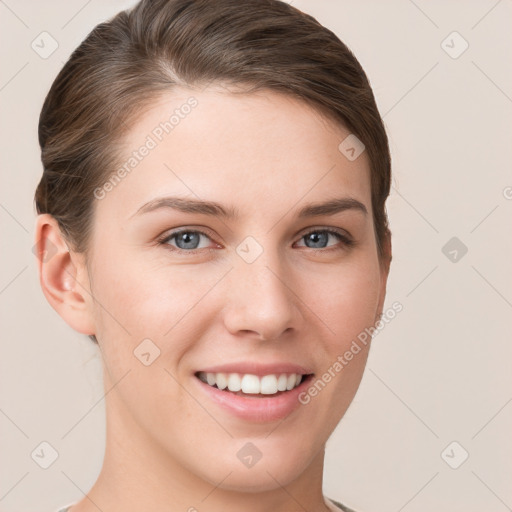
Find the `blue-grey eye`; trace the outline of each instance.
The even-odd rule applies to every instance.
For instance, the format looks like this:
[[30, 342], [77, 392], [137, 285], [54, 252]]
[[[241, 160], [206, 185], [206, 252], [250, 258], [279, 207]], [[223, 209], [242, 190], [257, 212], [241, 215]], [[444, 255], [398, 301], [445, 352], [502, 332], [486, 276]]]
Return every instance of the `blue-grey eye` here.
[[[303, 235], [301, 239], [305, 241], [306, 247], [314, 249], [320, 249], [324, 248], [329, 247], [328, 242], [330, 234], [332, 235], [340, 241], [345, 245], [350, 245], [351, 241], [346, 237], [342, 234], [332, 230], [322, 230], [318, 229]], [[335, 243], [330, 245], [336, 245]]]
[[306, 243], [311, 242], [311, 245], [307, 245], [308, 247], [313, 248], [318, 248], [325, 247], [328, 241], [329, 233], [325, 232], [320, 232], [316, 231], [318, 232], [313, 232], [308, 234], [304, 236]]
[[178, 249], [185, 250], [194, 250], [199, 248], [200, 241], [202, 236], [209, 240], [209, 238], [207, 235], [201, 232], [192, 230], [184, 230], [173, 233], [166, 238], [163, 242], [164, 243], [171, 245], [170, 242], [175, 240], [175, 244]]

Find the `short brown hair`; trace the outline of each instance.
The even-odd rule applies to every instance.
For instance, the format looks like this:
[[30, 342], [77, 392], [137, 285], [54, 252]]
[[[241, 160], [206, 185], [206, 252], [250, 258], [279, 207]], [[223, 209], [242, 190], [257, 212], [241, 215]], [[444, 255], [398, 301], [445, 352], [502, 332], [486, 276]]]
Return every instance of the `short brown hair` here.
[[192, 86], [214, 82], [246, 86], [249, 90], [270, 89], [302, 99], [344, 125], [364, 143], [370, 162], [372, 205], [378, 252], [381, 259], [384, 238], [389, 232], [385, 203], [390, 191], [391, 163], [387, 137], [368, 79], [357, 59], [339, 38], [309, 15], [280, 0], [142, 0], [137, 4], [95, 27], [73, 53], [54, 81], [43, 105], [39, 121], [39, 140], [44, 171], [35, 194], [36, 212], [52, 214], [56, 219], [64, 235], [77, 252], [86, 252], [94, 211], [94, 190], [103, 184], [119, 163], [121, 138], [138, 114], [158, 96], [176, 85]]

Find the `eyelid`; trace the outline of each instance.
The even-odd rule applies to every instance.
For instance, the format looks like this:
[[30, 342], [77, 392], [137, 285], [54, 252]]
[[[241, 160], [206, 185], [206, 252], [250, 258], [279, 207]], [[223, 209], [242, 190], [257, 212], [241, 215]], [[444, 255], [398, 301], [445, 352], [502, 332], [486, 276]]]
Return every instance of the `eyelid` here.
[[[355, 243], [353, 237], [345, 230], [328, 226], [315, 226], [302, 231], [297, 241], [299, 241], [309, 234], [316, 232], [326, 232], [338, 236], [343, 245], [347, 247], [352, 247]], [[200, 234], [205, 236], [215, 243], [214, 237], [211, 233], [209, 229], [202, 227], [199, 228], [184, 226], [158, 236], [156, 242], [163, 245], [170, 245], [166, 243], [182, 232], [191, 232]], [[189, 253], [193, 254], [198, 251], [210, 250], [212, 248], [206, 248], [186, 250], [175, 247], [172, 247], [172, 250], [182, 253]], [[340, 248], [336, 245], [318, 249], [305, 247], [307, 249], [324, 252]]]

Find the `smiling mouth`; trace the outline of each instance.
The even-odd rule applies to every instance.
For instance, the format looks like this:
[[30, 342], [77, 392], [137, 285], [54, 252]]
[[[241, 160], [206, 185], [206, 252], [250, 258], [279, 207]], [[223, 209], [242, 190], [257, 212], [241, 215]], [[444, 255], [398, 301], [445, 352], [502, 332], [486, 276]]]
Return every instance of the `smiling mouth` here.
[[209, 386], [234, 395], [255, 398], [271, 398], [279, 396], [288, 392], [294, 389], [307, 380], [310, 380], [314, 374], [304, 374], [290, 373], [272, 374], [260, 376], [252, 374], [230, 373], [212, 373], [199, 371], [195, 373], [194, 376]]

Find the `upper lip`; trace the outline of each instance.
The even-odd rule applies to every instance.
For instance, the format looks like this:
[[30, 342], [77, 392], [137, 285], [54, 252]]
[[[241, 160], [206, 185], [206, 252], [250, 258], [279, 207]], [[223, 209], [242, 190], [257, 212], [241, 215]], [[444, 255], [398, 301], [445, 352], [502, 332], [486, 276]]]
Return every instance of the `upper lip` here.
[[310, 368], [296, 364], [286, 362], [267, 364], [245, 361], [213, 366], [205, 368], [201, 368], [199, 371], [207, 373], [227, 373], [250, 374], [260, 376], [275, 374], [298, 374], [305, 375], [313, 373], [313, 372]]

